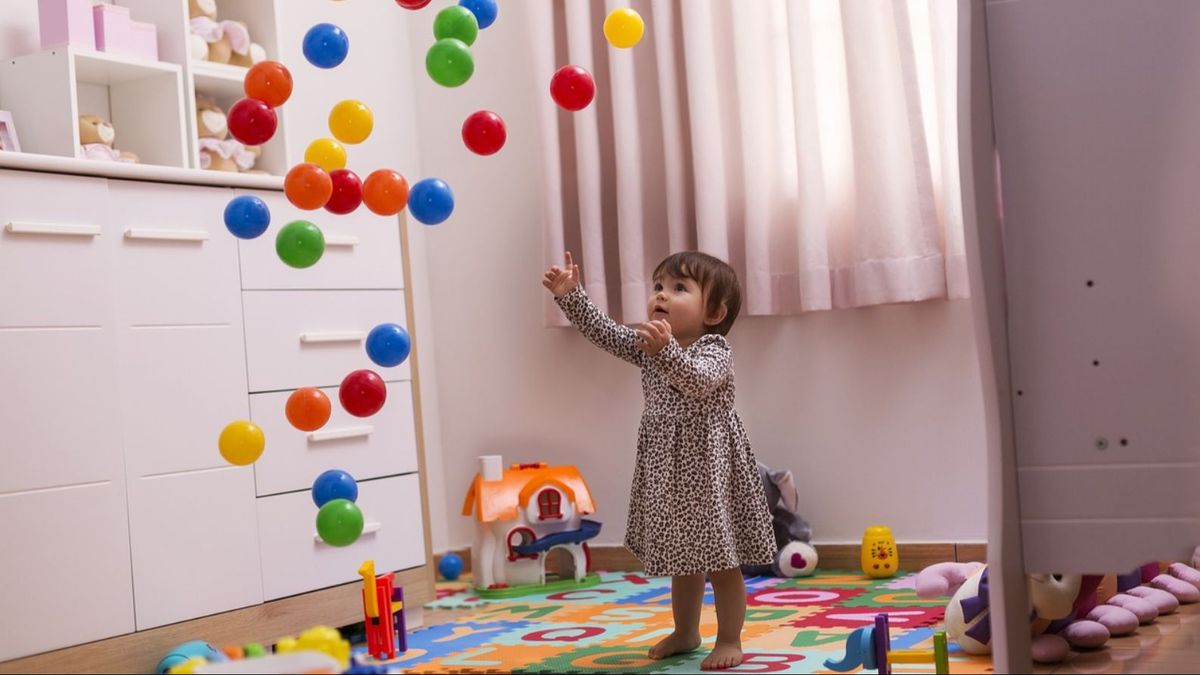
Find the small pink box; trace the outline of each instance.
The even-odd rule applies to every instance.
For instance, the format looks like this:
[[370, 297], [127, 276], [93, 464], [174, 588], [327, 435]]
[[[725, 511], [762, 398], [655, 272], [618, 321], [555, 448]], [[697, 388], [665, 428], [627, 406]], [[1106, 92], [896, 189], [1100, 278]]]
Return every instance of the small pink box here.
[[126, 7], [107, 4], [94, 5], [95, 46], [98, 50], [114, 54], [129, 54], [132, 37], [130, 10]]
[[39, 27], [41, 46], [43, 50], [67, 46], [91, 50], [95, 50], [95, 30], [92, 4], [91, 0], [38, 0], [39, 16]]
[[158, 52], [157, 29], [156, 25], [152, 23], [133, 21], [131, 25], [131, 49], [130, 56], [152, 61], [157, 61], [159, 57]]

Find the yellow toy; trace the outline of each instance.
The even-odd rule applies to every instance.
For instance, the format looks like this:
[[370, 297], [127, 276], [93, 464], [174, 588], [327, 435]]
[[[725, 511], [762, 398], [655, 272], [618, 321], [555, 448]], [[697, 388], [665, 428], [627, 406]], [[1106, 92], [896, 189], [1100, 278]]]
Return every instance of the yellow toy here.
[[885, 526], [872, 526], [867, 528], [864, 534], [861, 551], [861, 564], [864, 574], [873, 578], [887, 578], [892, 576], [899, 570], [899, 561], [895, 541], [889, 528]]
[[315, 651], [323, 653], [331, 657], [339, 663], [342, 670], [348, 669], [350, 664], [350, 644], [347, 640], [343, 639], [337, 629], [326, 626], [318, 626], [302, 632], [298, 638], [286, 637], [280, 640], [275, 646], [275, 654], [282, 654], [301, 651]]

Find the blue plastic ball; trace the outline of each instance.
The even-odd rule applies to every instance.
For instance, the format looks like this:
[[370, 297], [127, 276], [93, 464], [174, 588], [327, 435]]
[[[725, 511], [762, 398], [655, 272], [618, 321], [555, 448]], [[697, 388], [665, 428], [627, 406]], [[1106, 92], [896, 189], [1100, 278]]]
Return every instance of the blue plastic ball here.
[[444, 555], [439, 562], [438, 569], [441, 575], [448, 581], [454, 581], [459, 577], [463, 570], [464, 563], [460, 556], [451, 552]]
[[253, 239], [263, 234], [270, 224], [271, 216], [269, 208], [263, 200], [257, 197], [249, 195], [242, 195], [231, 200], [226, 207], [224, 213], [224, 221], [227, 228], [234, 236], [243, 239]]
[[331, 469], [321, 473], [313, 483], [312, 496], [314, 502], [318, 508], [335, 499], [344, 499], [351, 502], [355, 502], [358, 495], [358, 489], [355, 479], [347, 472], [335, 469]]
[[366, 350], [369, 357], [376, 364], [383, 367], [394, 367], [403, 363], [409, 355], [411, 348], [411, 342], [409, 334], [402, 326], [392, 323], [385, 323], [377, 326], [371, 330], [366, 339]]
[[496, 20], [498, 12], [498, 6], [496, 0], [460, 0], [459, 5], [469, 10], [475, 15], [480, 29], [486, 29]]
[[408, 209], [413, 218], [426, 225], [435, 225], [445, 221], [452, 213], [454, 209], [454, 198], [450, 187], [442, 180], [435, 178], [426, 178], [413, 185], [409, 192]]
[[190, 641], [177, 646], [170, 651], [156, 666], [155, 673], [166, 673], [172, 668], [182, 664], [192, 658], [203, 658], [212, 663], [225, 662], [227, 658], [224, 653], [218, 650], [209, 643], [202, 641]]
[[338, 26], [327, 23], [319, 23], [309, 29], [303, 40], [303, 52], [307, 60], [314, 66], [325, 69], [334, 68], [341, 64], [347, 56], [349, 49], [349, 39], [346, 33]]

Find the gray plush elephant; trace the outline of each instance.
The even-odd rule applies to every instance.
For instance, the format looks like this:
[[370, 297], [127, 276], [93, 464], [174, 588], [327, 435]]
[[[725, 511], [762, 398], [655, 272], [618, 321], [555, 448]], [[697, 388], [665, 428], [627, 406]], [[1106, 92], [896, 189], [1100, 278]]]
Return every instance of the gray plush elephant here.
[[799, 514], [799, 495], [791, 472], [787, 470], [773, 470], [760, 462], [757, 466], [771, 513], [774, 534], [779, 551], [773, 565], [743, 566], [743, 572], [748, 575], [759, 576], [799, 577], [808, 576], [815, 572], [818, 560], [817, 552], [810, 544], [812, 532], [810, 524]]

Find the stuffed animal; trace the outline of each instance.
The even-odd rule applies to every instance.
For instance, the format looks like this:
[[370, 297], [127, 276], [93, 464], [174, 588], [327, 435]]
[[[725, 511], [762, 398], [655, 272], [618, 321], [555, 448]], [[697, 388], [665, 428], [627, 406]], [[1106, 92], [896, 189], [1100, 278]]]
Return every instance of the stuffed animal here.
[[114, 147], [116, 132], [112, 124], [102, 117], [88, 114], [80, 116], [79, 121], [80, 149], [82, 158], [106, 161], [113, 161], [129, 163], [137, 163], [141, 160], [135, 153], [118, 151]]
[[778, 550], [774, 563], [770, 565], [752, 566], [742, 566], [743, 574], [755, 576], [766, 576], [770, 575], [789, 578], [808, 576], [815, 572], [818, 561], [817, 551], [811, 545], [811, 527], [799, 513], [799, 495], [791, 472], [786, 470], [772, 470], [759, 461], [758, 470], [763, 483], [765, 495], [772, 514], [772, 523]]
[[261, 147], [249, 148], [235, 139], [228, 138], [227, 115], [213, 99], [198, 94], [196, 98], [197, 108], [196, 116], [199, 140], [200, 163], [201, 169], [230, 172], [250, 172], [261, 155]]
[[265, 48], [251, 40], [248, 28], [244, 22], [227, 20], [217, 21], [218, 9], [216, 0], [189, 0], [190, 34], [190, 53], [193, 60], [205, 61], [247, 67], [267, 59]]

